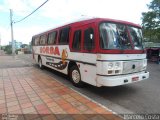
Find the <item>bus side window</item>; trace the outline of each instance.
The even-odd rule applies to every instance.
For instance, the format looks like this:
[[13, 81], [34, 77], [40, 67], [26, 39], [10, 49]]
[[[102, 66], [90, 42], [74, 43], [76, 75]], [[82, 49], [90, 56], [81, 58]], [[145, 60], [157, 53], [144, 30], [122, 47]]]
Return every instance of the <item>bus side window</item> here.
[[57, 43], [56, 42], [57, 32], [55, 31], [51, 33], [49, 33], [48, 38], [48, 45], [52, 45]]
[[34, 44], [34, 45], [38, 46], [39, 44], [39, 37], [35, 37]]
[[46, 44], [46, 40], [47, 36], [46, 35], [42, 35], [40, 38], [40, 45], [45, 45]]
[[66, 28], [64, 28], [60, 30], [59, 44], [68, 44], [69, 42], [69, 32], [70, 28], [68, 27]]
[[74, 34], [72, 46], [73, 50], [80, 50], [81, 48], [81, 30], [78, 30], [74, 32]]
[[84, 50], [93, 50], [95, 47], [94, 37], [94, 33], [93, 28], [89, 28], [85, 30], [84, 33]]

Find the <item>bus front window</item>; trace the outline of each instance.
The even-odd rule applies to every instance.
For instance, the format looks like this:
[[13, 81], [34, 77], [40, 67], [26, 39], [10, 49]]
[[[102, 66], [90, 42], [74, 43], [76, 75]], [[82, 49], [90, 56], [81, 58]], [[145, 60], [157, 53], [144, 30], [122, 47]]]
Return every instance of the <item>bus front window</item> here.
[[142, 38], [142, 33], [141, 29], [133, 27], [129, 27], [129, 31], [131, 36], [132, 41], [134, 45], [134, 49], [138, 50], [142, 50], [143, 49], [142, 42], [143, 36]]
[[109, 23], [104, 23], [100, 24], [100, 44], [102, 49], [132, 49], [130, 41], [127, 33], [126, 26], [121, 24]]

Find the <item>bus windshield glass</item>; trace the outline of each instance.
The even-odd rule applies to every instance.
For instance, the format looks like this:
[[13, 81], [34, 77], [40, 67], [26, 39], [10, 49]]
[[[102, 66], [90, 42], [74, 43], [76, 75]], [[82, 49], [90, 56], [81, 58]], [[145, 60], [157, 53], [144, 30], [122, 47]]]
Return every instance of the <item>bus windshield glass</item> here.
[[142, 33], [141, 29], [134, 27], [129, 27], [128, 26], [129, 30], [133, 44], [134, 44], [134, 49], [140, 50], [144, 48], [142, 46], [142, 42], [143, 36], [142, 38]]
[[[100, 45], [102, 49], [124, 49], [122, 50], [129, 49], [127, 50], [132, 49], [131, 42], [131, 40], [129, 39], [127, 27], [126, 25], [114, 23], [109, 23], [105, 22], [100, 24]], [[134, 45], [134, 49], [142, 49], [142, 36], [141, 29], [140, 29], [133, 27], [128, 27], [129, 29], [130, 34], [132, 41], [132, 42]]]

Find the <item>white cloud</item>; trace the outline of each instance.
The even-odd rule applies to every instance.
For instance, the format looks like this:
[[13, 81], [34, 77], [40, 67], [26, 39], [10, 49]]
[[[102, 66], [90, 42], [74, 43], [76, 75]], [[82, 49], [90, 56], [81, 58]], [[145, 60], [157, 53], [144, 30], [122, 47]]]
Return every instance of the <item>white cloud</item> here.
[[22, 17], [28, 15], [30, 13], [45, 1], [43, 0], [4, 0], [3, 8], [8, 9], [12, 9], [15, 15], [22, 16]]
[[[20, 41], [27, 44], [30, 42], [33, 35], [43, 31], [43, 28], [41, 27], [36, 26], [34, 27], [24, 27], [26, 28], [20, 27], [16, 27], [13, 29], [14, 35], [14, 40], [16, 40], [20, 42]], [[10, 29], [7, 29], [7, 30], [3, 28], [0, 28], [1, 38], [1, 43], [2, 45], [6, 45], [10, 43], [8, 42], [11, 41], [11, 34]]]
[[[43, 7], [38, 10], [40, 16], [48, 17], [53, 19], [61, 19], [65, 20], [73, 18], [75, 18], [82, 15], [95, 16], [117, 18], [126, 20], [126, 18], [129, 19], [134, 22], [139, 22], [139, 15], [146, 9], [146, 4], [144, 3], [148, 3], [152, 0], [49, 0]], [[13, 9], [15, 15], [19, 15], [24, 16], [28, 14], [34, 10], [46, 0], [5, 0], [5, 7], [9, 9]], [[134, 17], [135, 15], [138, 16], [138, 17]], [[0, 8], [1, 10], [1, 5]]]
[[43, 8], [41, 16], [42, 15], [46, 17], [51, 17], [49, 18], [55, 19], [60, 18], [64, 20], [75, 18], [82, 15], [106, 17], [111, 18], [126, 20], [128, 20], [132, 22], [140, 23], [141, 21], [140, 22], [141, 11], [142, 13], [145, 9], [146, 11], [146, 3], [145, 5], [144, 1], [152, 1], [150, 0], [62, 0], [54, 1], [56, 0], [50, 0]]
[[3, 9], [3, 6], [1, 4], [0, 6], [0, 11], [4, 10]]
[[[49, 28], [56, 26], [56, 24], [64, 23], [80, 17], [81, 15], [94, 16], [100, 17], [117, 19], [124, 20], [136, 23], [141, 24], [141, 19], [140, 21], [141, 13], [141, 12], [146, 11], [147, 11], [146, 3], [148, 3], [152, 0], [49, 0], [48, 2], [31, 16], [32, 19], [28, 19], [26, 20], [30, 22], [30, 25], [26, 27], [24, 25], [26, 21], [25, 21], [21, 23], [17, 23], [14, 28], [14, 38], [19, 41], [21, 41], [25, 43], [29, 43], [31, 39], [32, 35], [33, 35], [41, 31], [43, 31]], [[14, 20], [18, 20], [24, 17], [30, 13], [34, 10], [46, 0], [4, 0], [4, 5], [0, 5], [0, 11], [5, 10], [12, 8], [14, 12]], [[8, 40], [10, 40], [10, 30], [6, 30], [6, 29], [0, 26], [0, 30], [2, 39], [2, 44], [8, 44]], [[32, 22], [35, 18], [37, 21], [37, 17], [44, 21], [42, 26], [41, 24], [38, 25], [32, 24]], [[50, 19], [54, 21], [52, 25], [48, 25], [48, 23], [45, 23], [46, 19]]]
[[2, 28], [0, 26], [0, 32], [1, 40], [1, 44], [4, 45], [9, 44], [8, 41], [10, 38], [10, 31], [8, 29]]
[[21, 11], [21, 12], [27, 10], [28, 8], [24, 3], [22, 0], [13, 0], [15, 1], [11, 0], [5, 0], [4, 2], [4, 6], [5, 5], [7, 9], [14, 9], [12, 10], [17, 11], [17, 13]]
[[31, 40], [33, 35], [38, 33], [42, 31], [44, 29], [42, 27], [34, 26], [32, 27], [28, 27], [22, 28], [24, 27], [19, 27], [14, 29], [14, 36], [15, 40], [20, 41], [24, 42], [22, 43], [27, 43], [28, 44]]

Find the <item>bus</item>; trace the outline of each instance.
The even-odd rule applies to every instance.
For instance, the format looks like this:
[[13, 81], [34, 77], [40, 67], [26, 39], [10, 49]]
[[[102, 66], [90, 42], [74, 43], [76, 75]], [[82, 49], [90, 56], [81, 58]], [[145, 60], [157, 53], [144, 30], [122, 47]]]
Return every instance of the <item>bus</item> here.
[[86, 19], [77, 21], [63, 25], [33, 36], [32, 39], [32, 50], [34, 59], [41, 69], [45, 66], [65, 74], [68, 75], [74, 86], [78, 87], [82, 87], [84, 83], [87, 83], [97, 87], [106, 86], [118, 86], [145, 80], [149, 78], [149, 73], [146, 69], [147, 65], [146, 52], [143, 46], [143, 38], [142, 33], [141, 26], [130, 22], [105, 18], [90, 18]]

